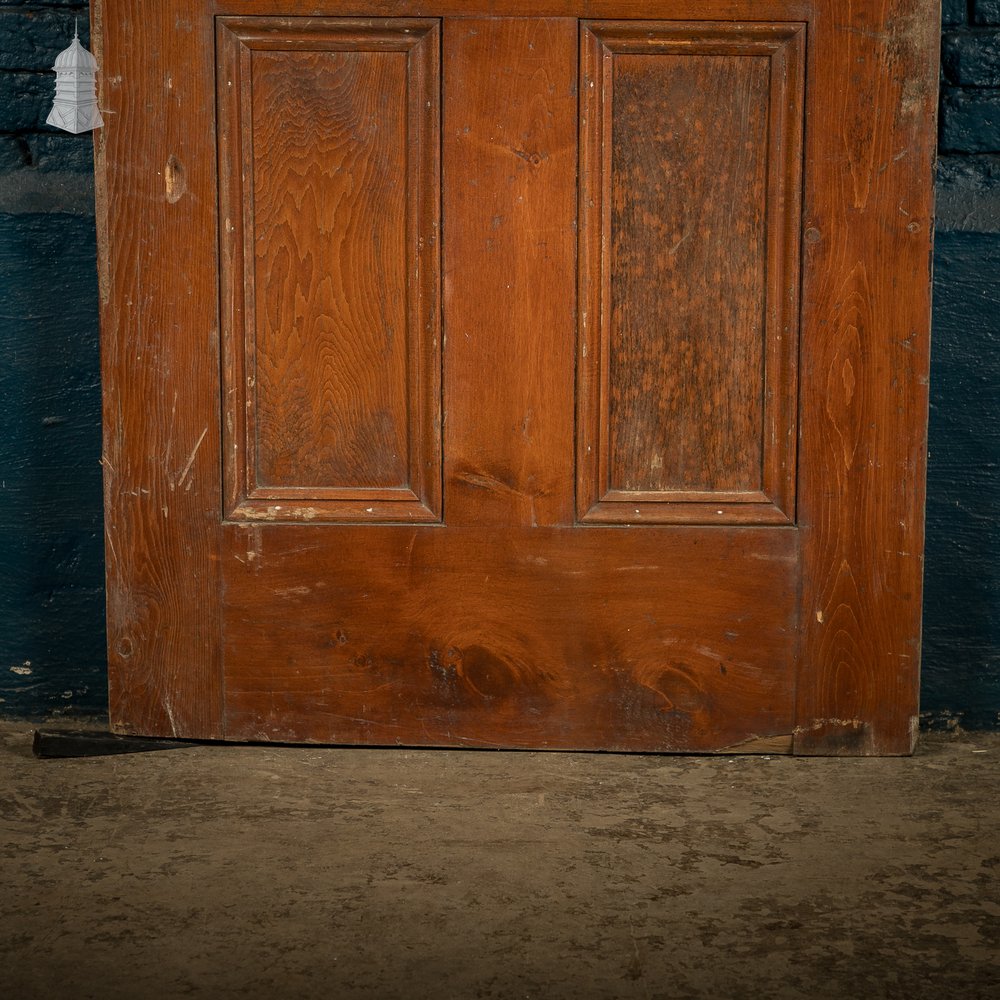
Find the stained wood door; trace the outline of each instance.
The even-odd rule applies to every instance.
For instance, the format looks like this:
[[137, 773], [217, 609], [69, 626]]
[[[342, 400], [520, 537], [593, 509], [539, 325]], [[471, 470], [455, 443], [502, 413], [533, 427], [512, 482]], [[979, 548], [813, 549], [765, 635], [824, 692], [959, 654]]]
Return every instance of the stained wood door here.
[[905, 753], [913, 748], [917, 699], [937, 18], [933, 0], [554, 0], [303, 2], [97, 0], [95, 28], [108, 126], [98, 134], [111, 722], [118, 732], [245, 740], [674, 751], [758, 750], [806, 753]]

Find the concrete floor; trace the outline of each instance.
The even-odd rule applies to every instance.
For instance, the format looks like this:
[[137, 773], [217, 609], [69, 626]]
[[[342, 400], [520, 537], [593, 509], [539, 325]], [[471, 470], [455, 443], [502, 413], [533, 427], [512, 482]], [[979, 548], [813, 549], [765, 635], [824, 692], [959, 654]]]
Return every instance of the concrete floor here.
[[670, 998], [998, 998], [1000, 989], [1000, 735], [927, 736], [914, 759], [838, 760], [744, 757], [686, 758], [531, 753], [387, 751], [223, 746], [80, 760], [34, 760], [28, 725], [4, 724], [0, 734], [0, 995], [15, 1000], [150, 998], [435, 998]]

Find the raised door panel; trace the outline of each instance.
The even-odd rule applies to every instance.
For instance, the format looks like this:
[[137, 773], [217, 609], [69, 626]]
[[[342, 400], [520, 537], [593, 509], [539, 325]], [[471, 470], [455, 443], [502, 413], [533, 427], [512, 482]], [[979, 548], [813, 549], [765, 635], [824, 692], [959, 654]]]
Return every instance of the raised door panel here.
[[798, 536], [794, 528], [729, 526], [699, 532], [656, 524], [631, 531], [612, 526], [520, 527], [342, 526], [230, 524], [224, 533], [226, 731], [245, 739], [337, 742], [341, 743], [624, 750], [713, 750], [750, 745], [760, 738], [785, 737], [786, 750], [792, 734], [798, 586]]
[[437, 521], [440, 516], [440, 349], [438, 291], [439, 143], [438, 22], [420, 19], [369, 21], [222, 18], [218, 27], [221, 209], [226, 493], [229, 519], [386, 521]]
[[581, 104], [581, 220], [578, 439], [578, 517], [585, 522], [788, 523], [794, 519], [801, 157], [805, 32], [802, 24], [712, 24], [689, 22], [588, 22], [582, 33], [583, 98]]

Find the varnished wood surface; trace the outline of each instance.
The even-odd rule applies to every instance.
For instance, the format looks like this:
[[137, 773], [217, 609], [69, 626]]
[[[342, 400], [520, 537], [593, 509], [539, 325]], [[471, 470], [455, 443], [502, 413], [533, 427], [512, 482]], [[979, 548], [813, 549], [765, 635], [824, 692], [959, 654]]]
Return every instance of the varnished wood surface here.
[[[694, 20], [730, 20], [735, 21], [776, 20], [803, 21], [815, 13], [815, 0], [364, 0], [364, 14], [375, 17], [441, 17], [458, 20], [462, 18], [511, 17]], [[269, 13], [261, 0], [217, 0], [215, 12], [247, 15]], [[315, 16], [318, 12], [315, 0], [284, 0], [273, 14], [288, 16]], [[356, 16], [361, 9], [358, 0], [324, 0], [321, 13], [332, 16]], [[867, 4], [878, 4], [882, 0], [861, 0]]]
[[[222, 737], [221, 645], [217, 572], [220, 523], [219, 343], [214, 114], [214, 53], [202, 3], [191, 0], [152, 5], [135, 0], [95, 0], [92, 13], [101, 107], [113, 111], [113, 125], [95, 132], [102, 345], [105, 511], [110, 724], [118, 733]], [[178, 23], [201, 26], [194, 36], [177, 30]]]
[[793, 529], [587, 528], [457, 528], [361, 526], [324, 533], [310, 527], [227, 526], [225, 660], [228, 732], [250, 739], [392, 744], [659, 750], [719, 750], [748, 740], [792, 733], [798, 536]]
[[623, 54], [613, 60], [614, 109], [611, 116], [610, 267], [611, 326], [608, 349], [608, 474], [611, 487], [623, 491], [758, 491], [762, 488], [764, 237], [768, 74], [767, 57]]
[[805, 30], [801, 23], [639, 22], [585, 22], [582, 35], [581, 174], [580, 342], [578, 360], [578, 512], [585, 522], [786, 523], [794, 519], [795, 444], [797, 432], [798, 249]]
[[491, 19], [445, 22], [444, 34], [445, 358], [445, 507], [448, 524], [548, 525], [573, 522], [573, 433], [576, 213], [577, 24], [574, 20]]
[[[356, 517], [406, 519], [373, 485], [371, 502], [309, 498], [327, 487], [285, 485], [242, 514], [256, 523], [226, 523], [221, 471], [231, 405], [221, 399], [219, 325], [244, 323], [234, 291], [243, 272], [219, 209], [216, 168], [243, 170], [243, 152], [216, 117], [218, 76], [232, 68], [224, 47], [215, 66], [214, 15], [262, 15], [278, 8], [236, 0], [213, 6], [175, 0], [151, 8], [128, 0], [98, 0], [93, 15], [108, 125], [98, 135], [111, 715], [116, 732], [200, 737], [683, 750], [792, 746], [796, 753], [906, 753], [912, 748], [918, 675], [936, 24], [933, 0], [655, 2], [651, 0], [372, 1], [357, 31], [378, 31], [367, 16], [443, 17], [444, 169], [437, 189], [443, 201], [445, 499], [442, 525], [331, 524], [323, 503], [354, 503]], [[759, 505], [752, 492], [719, 504], [732, 524], [674, 526], [573, 524], [577, 170], [578, 82], [579, 18], [710, 20], [709, 34], [739, 33], [763, 22], [805, 24], [809, 57], [771, 63], [769, 164], [777, 141], [794, 139], [796, 66], [807, 65], [803, 216], [786, 203], [780, 232], [767, 234], [767, 280], [802, 248], [801, 334], [791, 280], [766, 321], [800, 344], [797, 498], [774, 500], [785, 524], [740, 525], [738, 508]], [[272, 42], [316, 22], [314, 6], [290, 0], [266, 23]], [[440, 120], [432, 65], [425, 57], [408, 81], [408, 116], [416, 93], [429, 94], [421, 136]], [[797, 182], [790, 168], [767, 181], [768, 226]], [[787, 482], [797, 460], [787, 447], [783, 465], [763, 460], [762, 482]], [[627, 45], [646, 53], [654, 40], [633, 20]], [[319, 20], [360, 12], [334, 0]], [[427, 303], [435, 296], [424, 265], [416, 280]], [[713, 493], [691, 489], [689, 503], [703, 512]], [[635, 489], [630, 496], [654, 509], [657, 490]], [[289, 66], [310, 47], [291, 42]], [[764, 368], [780, 359], [765, 339]], [[784, 93], [783, 118], [775, 115], [774, 93]], [[765, 374], [764, 413], [775, 386]]]
[[811, 33], [810, 119], [823, 125], [807, 130], [803, 281], [802, 414], [799, 502], [803, 547], [803, 604], [795, 753], [887, 754], [911, 752], [917, 735], [929, 336], [930, 260], [933, 219], [932, 175], [939, 33], [938, 4], [932, 0], [884, 0], [855, 6], [824, 0]]
[[255, 382], [258, 486], [401, 487], [408, 482], [406, 314], [406, 54], [373, 52], [257, 52], [253, 53], [251, 130], [254, 208], [249, 238], [255, 250], [254, 283], [256, 294]]
[[315, 19], [282, 26], [267, 18], [226, 19], [219, 22], [218, 43], [223, 65], [218, 79], [225, 260], [232, 265], [222, 276], [228, 321], [224, 330], [227, 467], [231, 518], [437, 521], [440, 515], [440, 322], [438, 311], [439, 141], [437, 21], [408, 19], [373, 22]]

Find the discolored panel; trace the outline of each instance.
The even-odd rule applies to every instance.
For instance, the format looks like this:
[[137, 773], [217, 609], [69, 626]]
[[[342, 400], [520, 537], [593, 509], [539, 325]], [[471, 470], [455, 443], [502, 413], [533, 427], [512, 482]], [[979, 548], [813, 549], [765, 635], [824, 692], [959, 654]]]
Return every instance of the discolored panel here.
[[797, 241], [802, 106], [800, 25], [590, 24], [584, 34], [583, 62], [588, 77], [581, 124], [583, 175], [582, 299], [589, 307], [581, 327], [580, 444], [580, 518], [591, 521], [716, 521], [787, 522], [793, 515]]
[[438, 433], [439, 339], [437, 333], [437, 22], [334, 22], [315, 22], [280, 32], [249, 22], [225, 23], [222, 46], [231, 50], [220, 103], [231, 137], [220, 164], [228, 199], [223, 210], [238, 242], [228, 286], [238, 303], [226, 339], [227, 374], [237, 403], [232, 418], [230, 516], [272, 519], [433, 520], [439, 516], [440, 471]]
[[765, 207], [768, 58], [762, 57], [623, 55], [615, 60], [613, 80], [611, 203], [611, 318], [609, 364], [610, 486], [622, 491], [717, 490], [760, 490], [762, 454]]

